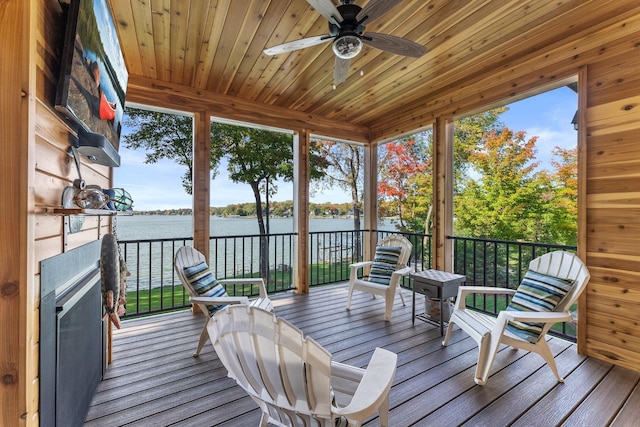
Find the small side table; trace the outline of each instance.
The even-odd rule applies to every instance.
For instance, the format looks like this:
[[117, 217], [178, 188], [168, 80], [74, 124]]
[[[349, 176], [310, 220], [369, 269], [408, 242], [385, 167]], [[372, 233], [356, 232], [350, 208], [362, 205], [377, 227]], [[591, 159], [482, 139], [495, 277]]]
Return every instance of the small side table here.
[[444, 300], [453, 297], [457, 295], [459, 285], [466, 281], [466, 276], [437, 270], [427, 270], [423, 271], [410, 273], [409, 277], [413, 280], [412, 319], [414, 325], [416, 316], [415, 311], [416, 292], [427, 297], [436, 298], [440, 299], [440, 332], [442, 337], [444, 331], [444, 322], [443, 318], [444, 312]]

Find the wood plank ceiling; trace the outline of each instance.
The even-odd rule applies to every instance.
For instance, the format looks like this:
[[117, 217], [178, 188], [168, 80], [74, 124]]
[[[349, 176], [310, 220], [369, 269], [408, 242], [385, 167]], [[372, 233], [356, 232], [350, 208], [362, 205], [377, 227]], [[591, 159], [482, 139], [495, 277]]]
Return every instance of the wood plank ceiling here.
[[[130, 75], [236, 97], [270, 106], [277, 106], [371, 128], [390, 126], [403, 115], [412, 114], [419, 108], [432, 113], [442, 106], [443, 95], [453, 90], [458, 91], [471, 83], [523, 60], [537, 51], [578, 36], [616, 15], [615, 1], [563, 0], [405, 0], [381, 18], [367, 26], [367, 30], [410, 39], [426, 47], [428, 52], [419, 59], [398, 56], [367, 46], [352, 60], [347, 80], [333, 89], [334, 56], [329, 43], [275, 56], [264, 55], [263, 49], [294, 40], [328, 33], [327, 21], [304, 0], [109, 0], [113, 12]], [[356, 0], [358, 6], [365, 6], [368, 0]]]

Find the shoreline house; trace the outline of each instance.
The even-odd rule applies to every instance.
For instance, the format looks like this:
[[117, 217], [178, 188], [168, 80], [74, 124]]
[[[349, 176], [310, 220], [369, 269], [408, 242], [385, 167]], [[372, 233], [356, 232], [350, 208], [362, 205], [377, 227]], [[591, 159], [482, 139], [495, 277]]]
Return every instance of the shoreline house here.
[[[286, 2], [189, 0], [168, 2], [108, 0], [129, 72], [126, 102], [161, 109], [185, 112], [194, 117], [194, 245], [206, 254], [209, 235], [209, 125], [211, 117], [293, 131], [296, 166], [295, 203], [296, 259], [308, 260], [308, 147], [312, 134], [362, 144], [366, 148], [364, 229], [376, 228], [376, 143], [430, 126], [434, 128], [433, 268], [451, 269], [452, 197], [452, 120], [567, 84], [577, 84], [579, 100], [577, 120], [579, 152], [579, 222], [578, 253], [592, 273], [591, 280], [579, 303], [577, 347], [580, 353], [640, 372], [640, 338], [637, 309], [640, 302], [639, 185], [637, 171], [640, 164], [640, 4], [637, 0], [493, 1], [404, 0], [366, 30], [412, 40], [428, 49], [420, 58], [409, 58], [366, 47], [350, 62], [346, 80], [333, 88], [334, 53], [327, 44], [269, 57], [262, 50], [282, 43], [329, 32], [326, 20], [304, 0]], [[40, 425], [43, 396], [40, 368], [40, 347], [48, 337], [41, 329], [41, 261], [97, 241], [110, 230], [111, 220], [104, 216], [87, 216], [79, 232], [68, 233], [68, 215], [54, 212], [64, 188], [78, 178], [74, 162], [66, 153], [75, 133], [53, 107], [61, 60], [68, 0], [4, 0], [0, 7], [0, 127], [3, 131], [0, 176], [0, 379], [0, 425]], [[82, 158], [82, 177], [88, 182], [109, 189], [113, 170]], [[308, 266], [303, 261], [293, 266], [297, 293], [308, 293]], [[366, 243], [369, 250], [375, 243], [373, 235]]]

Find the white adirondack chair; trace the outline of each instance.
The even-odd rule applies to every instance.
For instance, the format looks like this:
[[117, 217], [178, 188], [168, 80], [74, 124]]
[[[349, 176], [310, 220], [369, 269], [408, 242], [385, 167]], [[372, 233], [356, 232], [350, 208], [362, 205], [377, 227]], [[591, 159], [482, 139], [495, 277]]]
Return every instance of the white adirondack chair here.
[[[396, 290], [400, 295], [402, 304], [406, 305], [399, 285], [399, 281], [401, 277], [413, 271], [413, 269], [407, 265], [411, 256], [412, 246], [411, 242], [401, 235], [393, 234], [378, 242], [376, 253], [373, 260], [355, 263], [350, 265], [350, 278], [346, 310], [350, 309], [353, 291], [357, 290], [370, 293], [374, 296], [379, 295], [385, 297], [385, 320], [389, 321], [391, 317]], [[389, 262], [388, 251], [380, 250], [380, 248], [396, 248], [400, 249], [391, 255], [395, 256], [391, 260], [397, 255], [397, 260], [394, 264]], [[371, 267], [368, 279], [361, 279], [358, 276], [359, 271], [365, 267]], [[386, 274], [379, 273], [386, 270]]]
[[[529, 270], [553, 278], [565, 279], [574, 282], [568, 286], [568, 291], [555, 307], [547, 311], [519, 311], [505, 310], [500, 312], [497, 317], [487, 315], [466, 307], [466, 296], [473, 294], [504, 294], [515, 296], [517, 291], [529, 298], [524, 279], [518, 290], [491, 287], [465, 286], [460, 287], [444, 340], [442, 344], [446, 346], [450, 338], [453, 327], [457, 325], [476, 341], [479, 347], [478, 360], [474, 379], [477, 384], [484, 385], [489, 377], [492, 365], [501, 343], [514, 347], [537, 353], [542, 356], [560, 383], [564, 379], [559, 375], [553, 355], [544, 336], [555, 323], [573, 320], [569, 310], [586, 287], [590, 277], [590, 273], [582, 261], [574, 254], [562, 251], [554, 251], [530, 261]], [[534, 328], [540, 328], [539, 333], [522, 333], [521, 326], [529, 329], [530, 325], [514, 324], [509, 322], [527, 322], [539, 324]], [[553, 282], [553, 280], [540, 275], [532, 284], [537, 287], [544, 282]], [[541, 303], [539, 298], [544, 291], [536, 287], [535, 293], [539, 296], [535, 304]]]
[[339, 425], [360, 426], [362, 421], [379, 412], [381, 425], [388, 427], [389, 393], [395, 374], [398, 355], [380, 348], [376, 348], [366, 370], [333, 361], [331, 354], [311, 338], [305, 338], [300, 330], [285, 320], [277, 317], [272, 313], [253, 307], [235, 305], [226, 307], [214, 315], [209, 322], [207, 328], [218, 357], [228, 371], [228, 376], [236, 381], [258, 405], [262, 411], [260, 426], [266, 427], [269, 423], [279, 426], [321, 426], [326, 427]]
[[255, 278], [221, 279], [216, 282], [222, 285], [241, 285], [245, 284], [258, 286], [259, 292], [259, 298], [250, 301], [246, 296], [218, 296], [212, 297], [202, 296], [194, 287], [192, 283], [185, 274], [185, 268], [192, 267], [202, 263], [207, 263], [204, 255], [192, 247], [185, 246], [178, 249], [174, 259], [174, 269], [180, 280], [190, 296], [191, 302], [196, 305], [203, 313], [207, 314], [207, 318], [201, 332], [197, 348], [193, 356], [198, 357], [202, 349], [208, 338], [206, 327], [210, 316], [213, 312], [212, 307], [214, 307], [231, 304], [238, 304], [255, 306], [268, 311], [274, 310], [267, 294], [263, 278]]

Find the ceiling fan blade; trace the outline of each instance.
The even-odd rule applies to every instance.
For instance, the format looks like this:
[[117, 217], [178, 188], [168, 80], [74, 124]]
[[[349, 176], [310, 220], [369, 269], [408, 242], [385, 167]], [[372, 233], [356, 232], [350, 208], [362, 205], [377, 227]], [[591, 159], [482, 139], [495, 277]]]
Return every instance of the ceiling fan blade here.
[[263, 52], [268, 55], [275, 55], [280, 54], [313, 46], [320, 44], [332, 39], [332, 36], [323, 35], [321, 36], [315, 36], [289, 42], [269, 48], [265, 49]]
[[400, 55], [412, 57], [419, 57], [425, 54], [427, 49], [423, 46], [415, 42], [405, 39], [387, 34], [373, 33], [368, 32], [362, 39], [363, 43], [381, 50]]
[[343, 20], [342, 16], [336, 7], [332, 2], [332, 0], [306, 0], [310, 5], [330, 22], [340, 27], [340, 24]]
[[343, 59], [336, 56], [334, 64], [334, 83], [339, 84], [345, 81], [347, 77], [351, 60], [349, 59]]
[[358, 14], [355, 18], [359, 21], [368, 15], [368, 17], [365, 24], [368, 24], [380, 17], [397, 5], [403, 0], [371, 0]]

